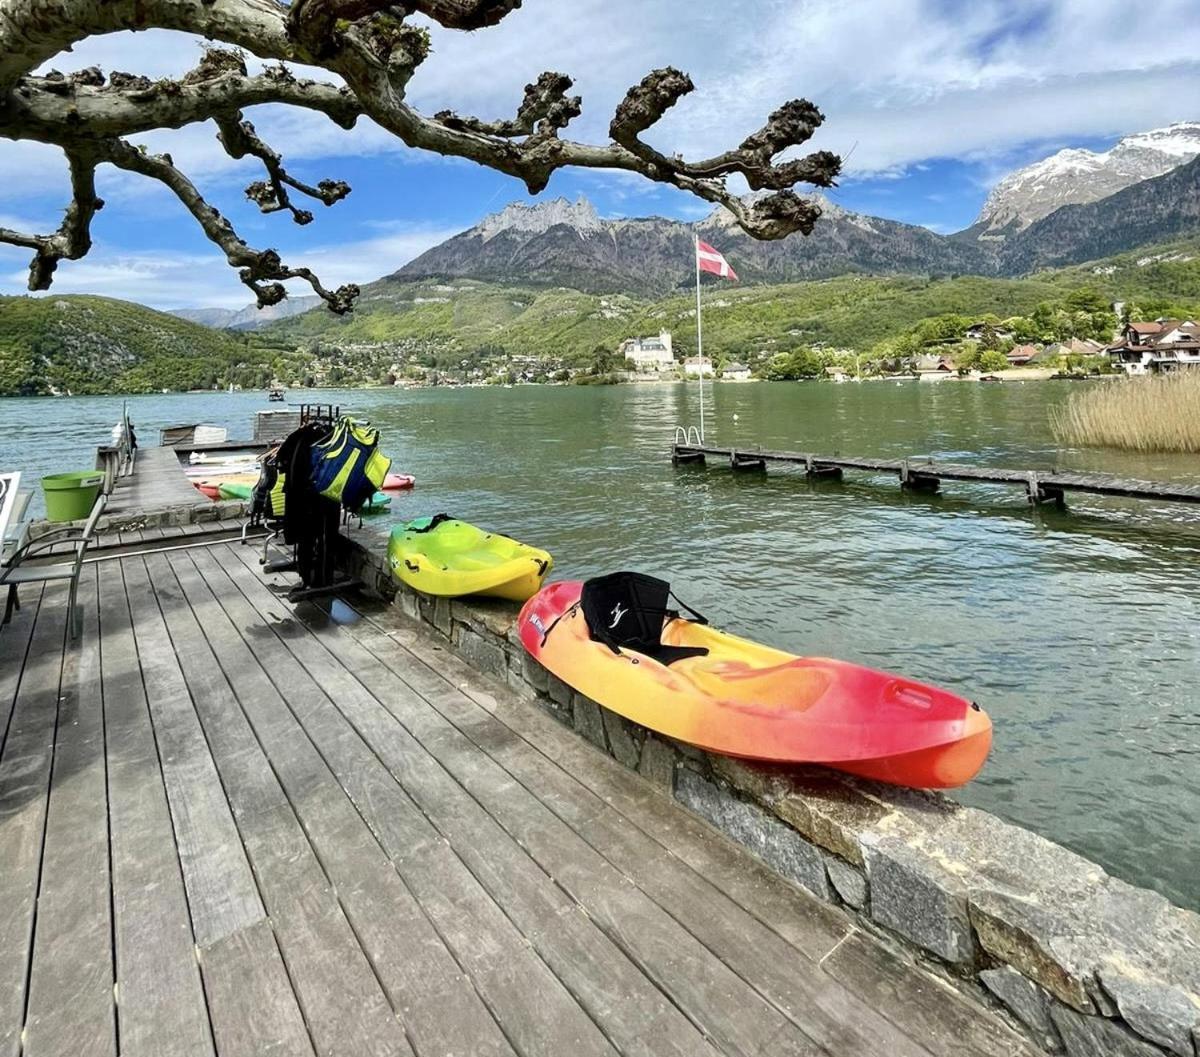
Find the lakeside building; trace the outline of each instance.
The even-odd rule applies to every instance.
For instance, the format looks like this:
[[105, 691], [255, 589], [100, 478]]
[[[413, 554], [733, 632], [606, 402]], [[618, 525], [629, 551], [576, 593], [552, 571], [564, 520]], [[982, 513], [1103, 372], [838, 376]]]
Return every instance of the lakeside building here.
[[684, 372], [687, 377], [713, 377], [715, 373], [712, 358], [693, 356], [687, 358], [683, 361], [684, 367]]
[[739, 363], [731, 363], [726, 365], [722, 372], [722, 377], [724, 380], [737, 381], [749, 381], [751, 377], [751, 370], [747, 365]]
[[627, 339], [620, 345], [618, 352], [628, 362], [632, 362], [635, 371], [645, 373], [656, 373], [675, 369], [678, 365], [673, 355], [672, 334], [664, 329], [657, 337]]
[[912, 365], [919, 375], [930, 374], [953, 374], [957, 372], [952, 359], [948, 356], [931, 353], [923, 353], [916, 357]]
[[1114, 364], [1131, 376], [1165, 372], [1188, 367], [1200, 367], [1200, 329], [1195, 320], [1160, 319], [1152, 321], [1139, 321], [1126, 324], [1119, 339], [1102, 350]]

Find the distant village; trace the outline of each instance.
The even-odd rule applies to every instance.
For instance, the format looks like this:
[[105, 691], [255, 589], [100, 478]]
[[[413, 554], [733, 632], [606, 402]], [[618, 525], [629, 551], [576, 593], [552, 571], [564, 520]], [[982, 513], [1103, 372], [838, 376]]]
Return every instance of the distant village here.
[[[816, 343], [783, 353], [774, 349], [747, 350], [743, 361], [718, 351], [714, 356], [678, 355], [669, 329], [652, 336], [629, 337], [609, 352], [598, 348], [591, 363], [563, 358], [510, 353], [501, 348], [482, 350], [470, 357], [433, 363], [417, 348], [392, 349], [402, 355], [383, 372], [382, 382], [397, 386], [636, 383], [679, 381], [702, 377], [731, 382], [823, 378], [838, 382], [884, 378], [918, 378], [925, 381], [1026, 379], [1124, 374], [1132, 376], [1152, 375], [1200, 365], [1200, 327], [1194, 319], [1129, 320], [1109, 343], [1082, 337], [1043, 343], [1016, 340], [1018, 334], [993, 317], [959, 326], [953, 337], [931, 339], [905, 354], [882, 356]], [[370, 377], [369, 361], [378, 362], [379, 346], [355, 346], [326, 351], [337, 354], [319, 365], [311, 380], [316, 385], [355, 384], [344, 372], [348, 360], [362, 359], [361, 384]]]

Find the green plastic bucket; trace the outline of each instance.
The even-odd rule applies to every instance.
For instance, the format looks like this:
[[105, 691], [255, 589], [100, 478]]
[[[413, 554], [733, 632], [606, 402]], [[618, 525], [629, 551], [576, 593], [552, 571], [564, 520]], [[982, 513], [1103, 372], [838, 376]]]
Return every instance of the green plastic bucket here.
[[68, 522], [87, 518], [98, 496], [104, 477], [103, 471], [84, 471], [48, 475], [41, 478], [48, 520], [55, 522]]

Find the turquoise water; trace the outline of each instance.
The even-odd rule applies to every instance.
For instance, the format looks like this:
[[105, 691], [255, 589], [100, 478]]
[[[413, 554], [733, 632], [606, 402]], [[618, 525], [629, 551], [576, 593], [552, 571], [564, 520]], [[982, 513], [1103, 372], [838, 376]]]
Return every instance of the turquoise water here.
[[[795, 652], [831, 655], [932, 680], [981, 702], [996, 720], [996, 746], [982, 777], [955, 795], [1066, 843], [1129, 881], [1154, 887], [1178, 902], [1200, 908], [1200, 541], [1200, 509], [1082, 497], [1066, 513], [1029, 510], [1020, 491], [949, 483], [943, 496], [903, 496], [892, 478], [855, 476], [842, 485], [814, 485], [790, 471], [734, 476], [723, 468], [673, 470], [667, 455], [675, 424], [696, 418], [696, 387], [651, 386], [323, 392], [313, 398], [338, 402], [378, 423], [397, 468], [417, 475], [417, 488], [393, 499], [393, 520], [445, 511], [549, 548], [564, 578], [631, 567], [666, 576], [681, 595], [723, 627]], [[1200, 480], [1200, 459], [1059, 450], [1048, 431], [1048, 410], [1074, 389], [1057, 383], [908, 383], [720, 385], [708, 389], [709, 441], [863, 455], [920, 455], [1014, 467], [1094, 469], [1141, 477]], [[43, 473], [87, 467], [120, 413], [121, 398], [7, 400], [0, 402], [0, 467]], [[269, 407], [260, 393], [130, 397], [130, 411], [143, 444], [154, 444], [161, 425], [198, 421], [228, 426], [232, 438], [249, 436], [254, 411]]]

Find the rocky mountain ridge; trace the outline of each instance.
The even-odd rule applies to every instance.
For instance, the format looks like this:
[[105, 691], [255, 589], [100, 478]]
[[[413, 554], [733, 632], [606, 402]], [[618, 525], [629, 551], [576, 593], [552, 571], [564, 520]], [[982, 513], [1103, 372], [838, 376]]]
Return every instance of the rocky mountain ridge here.
[[1070, 147], [1014, 172], [994, 186], [970, 232], [976, 239], [1003, 239], [1025, 229], [1064, 206], [1099, 201], [1137, 183], [1163, 175], [1200, 155], [1200, 122], [1184, 122], [1124, 137], [1107, 151], [1099, 152]]

